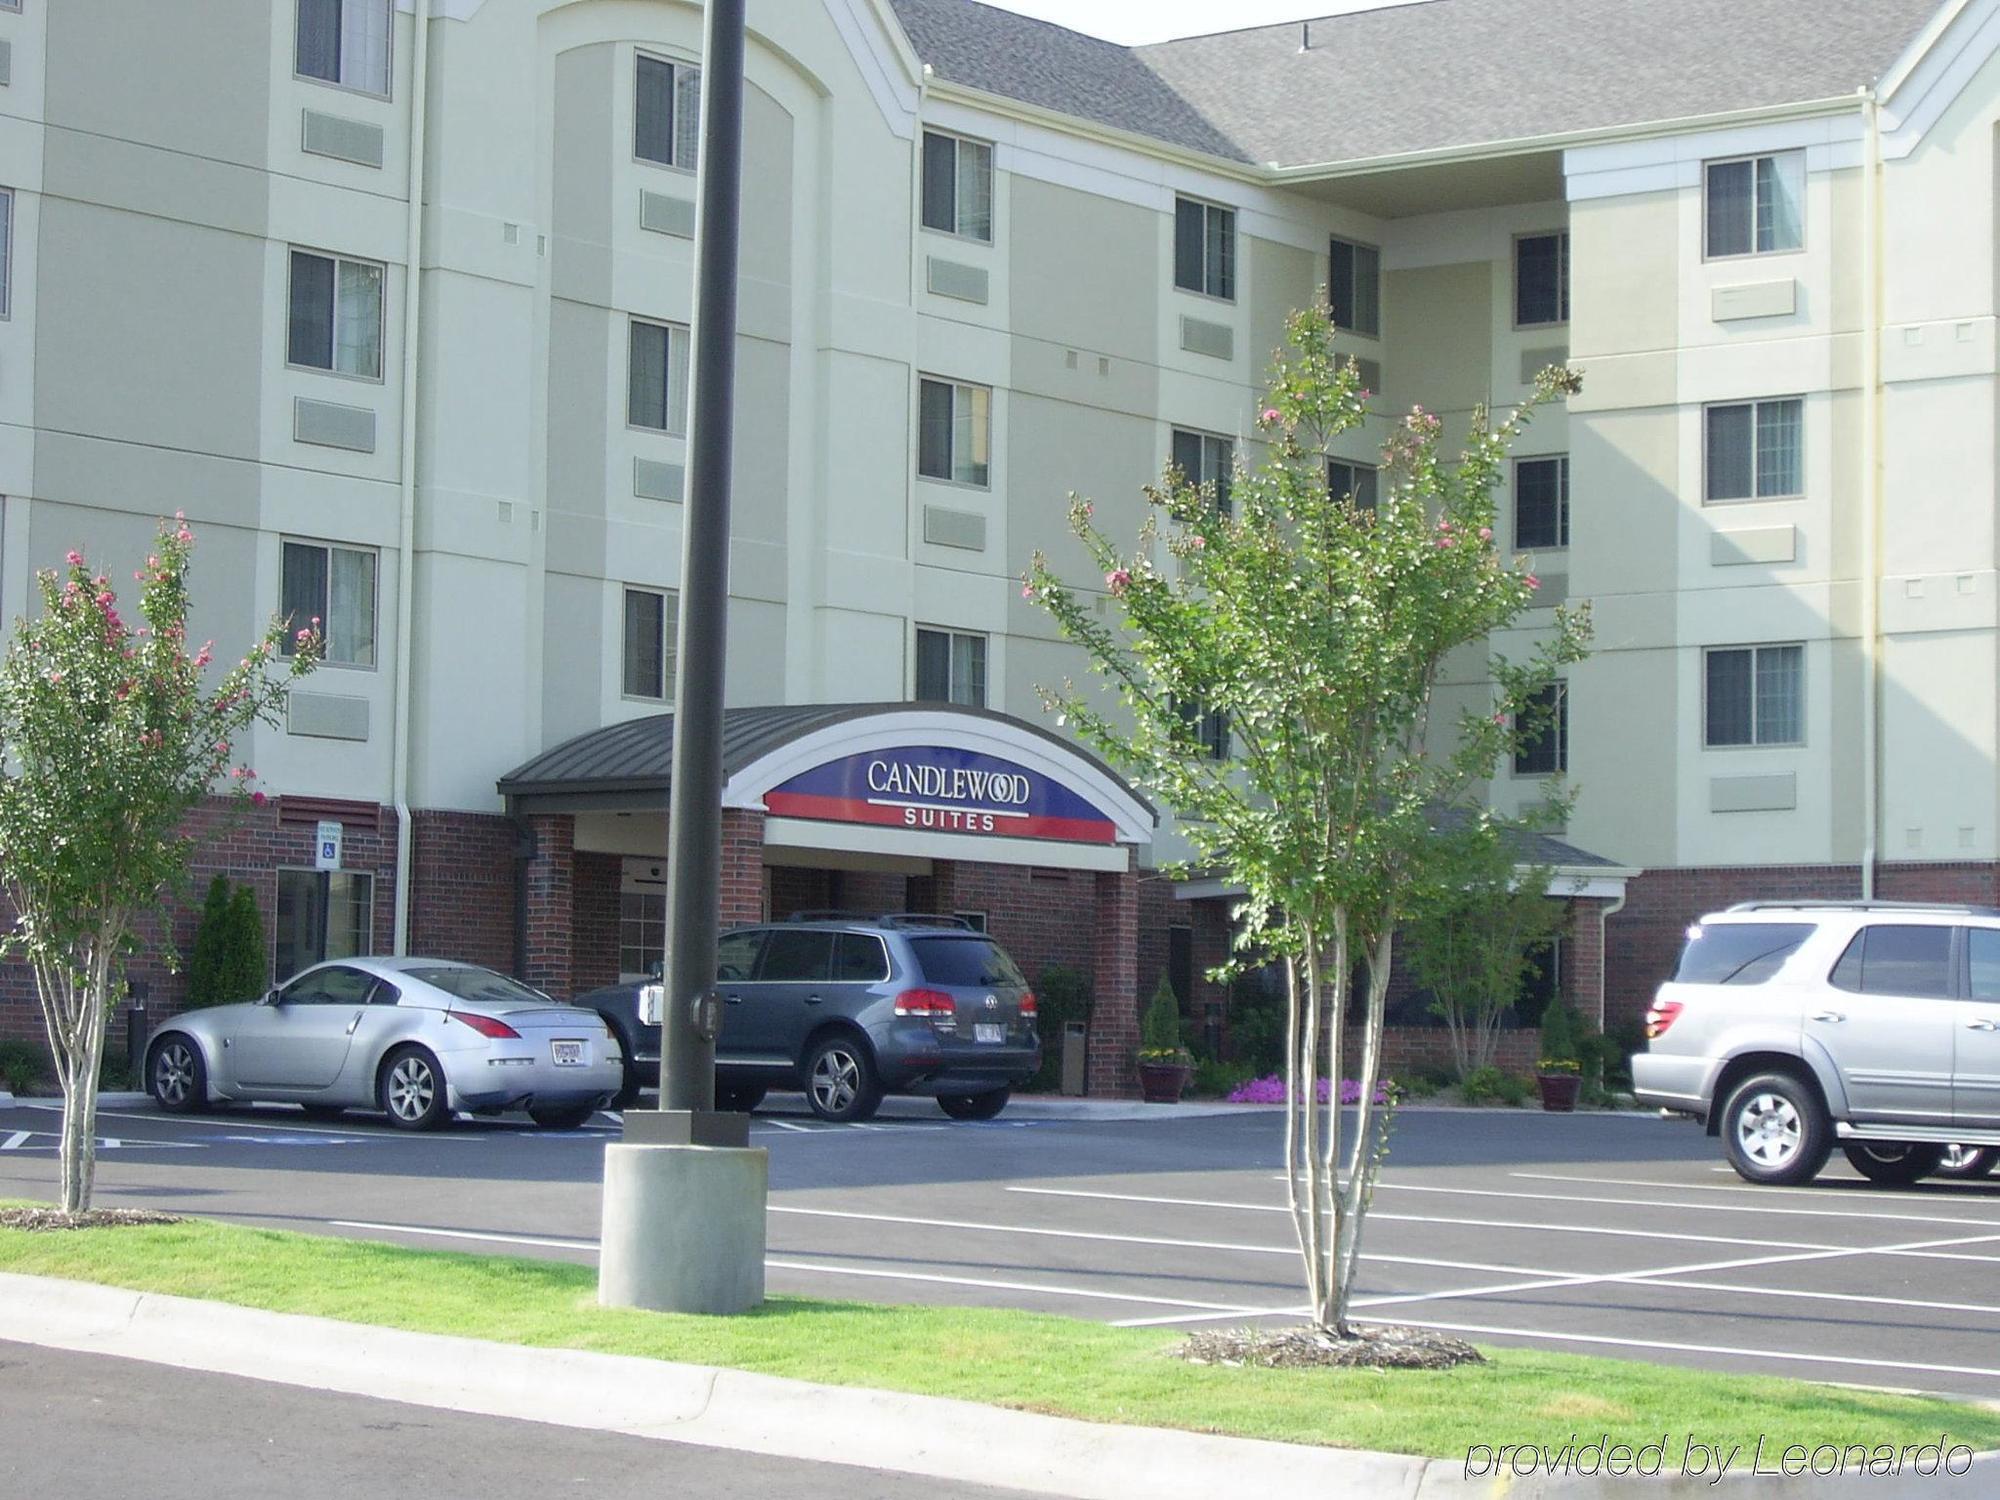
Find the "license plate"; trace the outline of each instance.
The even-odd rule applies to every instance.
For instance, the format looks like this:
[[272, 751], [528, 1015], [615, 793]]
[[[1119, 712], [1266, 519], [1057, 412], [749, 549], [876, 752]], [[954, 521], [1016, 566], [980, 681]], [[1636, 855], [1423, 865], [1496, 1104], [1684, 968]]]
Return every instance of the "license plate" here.
[[586, 1064], [586, 1043], [581, 1040], [556, 1040], [551, 1043], [553, 1064], [557, 1066], [582, 1066]]
[[1004, 1042], [1006, 1027], [999, 1023], [974, 1023], [975, 1043], [984, 1044], [998, 1044]]

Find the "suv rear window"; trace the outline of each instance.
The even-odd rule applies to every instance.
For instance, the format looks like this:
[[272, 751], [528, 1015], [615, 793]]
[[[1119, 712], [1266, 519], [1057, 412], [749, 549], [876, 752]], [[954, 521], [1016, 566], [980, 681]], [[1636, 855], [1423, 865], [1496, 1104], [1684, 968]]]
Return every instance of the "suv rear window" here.
[[912, 937], [910, 942], [924, 976], [931, 983], [945, 985], [1026, 987], [1026, 981], [1007, 954], [987, 937], [968, 933], [936, 936]]
[[1720, 923], [1691, 927], [1673, 978], [1674, 982], [1719, 985], [1751, 985], [1766, 982], [1815, 929], [1807, 923]]

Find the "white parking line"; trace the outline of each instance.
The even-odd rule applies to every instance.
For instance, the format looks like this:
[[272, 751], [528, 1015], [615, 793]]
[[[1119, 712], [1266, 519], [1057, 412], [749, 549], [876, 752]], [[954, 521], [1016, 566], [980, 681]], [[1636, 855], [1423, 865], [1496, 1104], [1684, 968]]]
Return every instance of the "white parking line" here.
[[[967, 1287], [1196, 1310], [1207, 1315], [1225, 1317], [1263, 1315], [1263, 1310], [1227, 1304], [1053, 1285], [798, 1261], [767, 1257], [765, 1263], [768, 1269]], [[458, 1230], [365, 1221], [326, 1221], [331, 1226], [422, 1237], [599, 1252], [599, 1241]]]
[[1229, 1311], [1183, 1314], [1115, 1320], [1109, 1326], [1125, 1328], [1134, 1328], [1181, 1325], [1237, 1318], [1281, 1316], [1286, 1317], [1297, 1317], [1309, 1315], [1313, 1311], [1307, 1304], [1273, 1308], [1244, 1308]]
[[[1923, 1204], [1935, 1207], [1962, 1202], [1968, 1207], [2000, 1206], [2000, 1195], [1990, 1192], [1899, 1192], [1875, 1187], [1839, 1188], [1830, 1190], [1827, 1186], [1782, 1186], [1778, 1185], [1679, 1183], [1652, 1180], [1520, 1171], [1510, 1171], [1509, 1177], [1525, 1180], [1660, 1188], [1685, 1191], [1742, 1193], [1768, 1197], [1778, 1195], [1808, 1195], [1823, 1201], [1832, 1201], [1832, 1194], [1849, 1193], [1868, 1203], [1897, 1202]], [[1733, 1169], [1725, 1167], [1720, 1170], [1734, 1176]], [[2000, 1180], [1988, 1186], [2000, 1189]], [[1863, 1212], [1851, 1216], [1868, 1216]]]
[[0, 1151], [10, 1151], [17, 1150], [29, 1140], [33, 1133], [26, 1131], [16, 1131], [11, 1134], [4, 1143], [0, 1143]]
[[772, 1204], [768, 1212], [854, 1221], [1114, 1243], [1147, 1245], [1180, 1249], [1198, 1249], [1272, 1255], [1297, 1256], [1296, 1246], [1273, 1246], [1139, 1236], [909, 1216], [888, 1215]]
[[[1427, 1319], [1424, 1326], [1443, 1331], [1486, 1336], [1503, 1336], [1552, 1342], [1750, 1358], [1785, 1364], [1826, 1365], [2000, 1378], [2000, 1369], [1891, 1360], [1872, 1356], [1860, 1357], [1570, 1333], [1509, 1327], [1432, 1322]], [[1363, 1317], [1355, 1321], [1385, 1324], [1394, 1320]]]
[[1391, 1182], [1377, 1183], [1382, 1190], [1553, 1202], [1583, 1203], [1589, 1206], [1689, 1209], [1712, 1213], [1767, 1214], [1903, 1222], [1924, 1222], [2000, 1229], [2000, 1221], [1934, 1215], [1825, 1208], [1780, 1207], [1768, 1204], [1709, 1203], [1678, 1200], [1611, 1198], [1580, 1199], [1573, 1193], [1540, 1193]]

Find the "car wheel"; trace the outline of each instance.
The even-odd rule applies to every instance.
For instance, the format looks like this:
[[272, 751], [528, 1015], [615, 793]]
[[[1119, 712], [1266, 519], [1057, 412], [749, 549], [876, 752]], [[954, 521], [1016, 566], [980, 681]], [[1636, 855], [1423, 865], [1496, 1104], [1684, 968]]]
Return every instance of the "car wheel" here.
[[1734, 1170], [1747, 1181], [1768, 1185], [1793, 1185], [1810, 1181], [1824, 1165], [1832, 1146], [1832, 1129], [1815, 1089], [1790, 1073], [1772, 1072], [1754, 1075], [1735, 1088], [1724, 1107], [1719, 1126], [1725, 1154]]
[[882, 1097], [872, 1061], [865, 1044], [850, 1036], [837, 1034], [824, 1039], [811, 1050], [806, 1067], [806, 1096], [812, 1111], [820, 1118], [835, 1122], [860, 1122], [873, 1117]]
[[307, 1119], [319, 1122], [336, 1122], [342, 1119], [346, 1112], [344, 1106], [324, 1105], [303, 1105], [302, 1110]]
[[449, 1114], [445, 1082], [435, 1058], [422, 1047], [404, 1046], [393, 1051], [384, 1062], [378, 1081], [378, 1099], [393, 1126], [414, 1131], [433, 1129], [442, 1124]]
[[1002, 1111], [1011, 1098], [1011, 1086], [1002, 1086], [980, 1093], [965, 1095], [938, 1095], [938, 1103], [947, 1115], [956, 1120], [980, 1121], [993, 1119]]
[[2000, 1164], [2000, 1149], [1989, 1147], [1974, 1147], [1954, 1144], [1945, 1146], [1939, 1164], [1934, 1170], [1934, 1175], [1961, 1180], [1978, 1179], [1989, 1176]]
[[202, 1112], [208, 1105], [205, 1066], [199, 1047], [189, 1038], [180, 1034], [168, 1034], [154, 1043], [147, 1067], [148, 1090], [163, 1111], [182, 1114]]
[[758, 1085], [718, 1085], [715, 1091], [715, 1106], [718, 1111], [745, 1113], [750, 1113], [762, 1102], [767, 1092], [766, 1086]]
[[543, 1129], [558, 1130], [574, 1130], [586, 1124], [597, 1111], [594, 1105], [553, 1108], [531, 1108], [528, 1113], [536, 1126]]
[[1899, 1185], [1911, 1184], [1928, 1175], [1937, 1168], [1944, 1154], [1944, 1147], [1936, 1144], [1863, 1141], [1843, 1142], [1844, 1153], [1855, 1170], [1876, 1183]]

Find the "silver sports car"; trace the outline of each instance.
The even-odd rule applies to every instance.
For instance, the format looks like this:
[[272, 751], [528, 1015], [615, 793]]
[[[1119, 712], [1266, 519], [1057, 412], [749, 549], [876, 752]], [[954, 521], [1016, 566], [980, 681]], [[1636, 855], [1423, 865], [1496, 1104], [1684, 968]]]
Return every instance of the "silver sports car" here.
[[459, 1109], [485, 1113], [523, 1107], [540, 1126], [565, 1129], [578, 1127], [621, 1086], [623, 1057], [596, 1012], [565, 1004], [489, 969], [454, 961], [408, 957], [363, 957], [326, 962], [304, 971], [257, 1002], [193, 1010], [172, 1018], [150, 1041], [145, 1072], [150, 1092], [165, 1111], [194, 1112], [217, 1100], [295, 1102], [315, 1116], [335, 1117], [348, 1107], [384, 1109], [395, 1126], [415, 1130], [434, 1128]]

